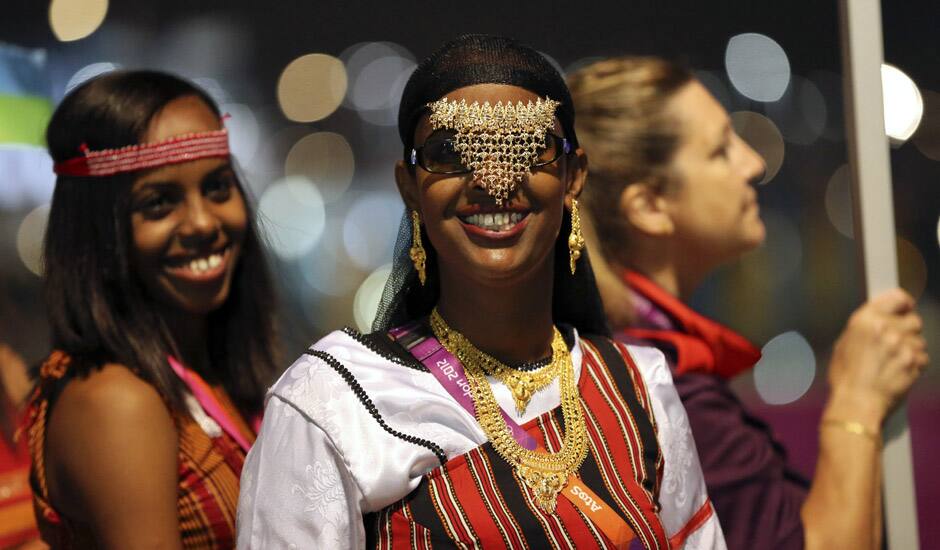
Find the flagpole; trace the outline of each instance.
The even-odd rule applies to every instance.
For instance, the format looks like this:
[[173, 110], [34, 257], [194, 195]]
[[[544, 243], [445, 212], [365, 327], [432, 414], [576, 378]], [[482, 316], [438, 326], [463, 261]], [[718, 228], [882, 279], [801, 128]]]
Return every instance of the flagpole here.
[[[885, 131], [881, 72], [883, 46], [880, 0], [840, 0], [843, 76], [847, 136], [851, 169], [855, 238], [859, 249], [866, 293], [869, 298], [887, 289], [898, 287], [898, 276], [889, 148]], [[884, 505], [888, 547], [892, 550], [917, 550], [919, 546], [916, 503], [909, 428], [907, 420], [906, 408], [903, 403], [885, 424], [882, 456]]]

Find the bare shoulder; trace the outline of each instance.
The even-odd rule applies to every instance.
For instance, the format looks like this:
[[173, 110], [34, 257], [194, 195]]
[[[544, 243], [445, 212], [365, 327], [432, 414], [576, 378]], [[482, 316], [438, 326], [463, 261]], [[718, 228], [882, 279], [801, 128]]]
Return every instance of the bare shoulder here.
[[77, 429], [87, 424], [101, 428], [103, 424], [116, 427], [139, 420], [158, 421], [163, 417], [167, 420], [171, 420], [165, 403], [154, 387], [136, 375], [127, 367], [117, 364], [107, 364], [84, 378], [76, 378], [68, 383], [55, 403], [52, 418], [54, 422], [62, 421]]
[[95, 495], [108, 494], [106, 485], [131, 481], [142, 472], [164, 472], [174, 478], [178, 442], [175, 423], [165, 403], [155, 388], [122, 365], [108, 364], [86, 377], [73, 379], [66, 386], [52, 407], [46, 433], [46, 475], [53, 502], [81, 517]]

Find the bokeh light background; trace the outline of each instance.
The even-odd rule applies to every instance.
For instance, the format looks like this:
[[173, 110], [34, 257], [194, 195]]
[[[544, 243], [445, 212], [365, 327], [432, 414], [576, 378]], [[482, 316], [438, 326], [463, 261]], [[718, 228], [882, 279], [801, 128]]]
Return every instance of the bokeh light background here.
[[[843, 110], [836, 2], [628, 3], [601, 0], [581, 9], [570, 3], [509, 3], [486, 0], [471, 3], [379, 2], [254, 3], [243, 0], [215, 4], [177, 0], [55, 0], [51, 2], [14, 0], [0, 7], [0, 337], [35, 363], [48, 351], [48, 330], [39, 295], [39, 248], [54, 182], [50, 162], [42, 149], [42, 131], [53, 106], [70, 89], [94, 75], [120, 68], [155, 68], [182, 74], [205, 88], [228, 114], [233, 146], [270, 249], [271, 262], [280, 287], [284, 363], [326, 332], [347, 324], [367, 329], [390, 267], [391, 253], [403, 209], [393, 183], [393, 164], [402, 154], [396, 128], [397, 105], [406, 79], [418, 61], [445, 40], [465, 31], [513, 35], [539, 49], [564, 72], [600, 57], [624, 53], [664, 55], [686, 61], [730, 113], [735, 128], [767, 159], [768, 172], [758, 189], [769, 238], [763, 247], [707, 281], [694, 300], [696, 307], [735, 328], [764, 348], [764, 357], [752, 373], [734, 383], [745, 401], [768, 419], [800, 470], [811, 475], [816, 452], [815, 427], [824, 395], [830, 346], [862, 294], [853, 229]], [[917, 297], [933, 356], [940, 354], [940, 80], [935, 61], [940, 55], [935, 25], [940, 18], [940, 3], [921, 0], [884, 3], [886, 126], [890, 136], [901, 284]], [[933, 365], [910, 399], [922, 541], [940, 538], [940, 524], [924, 520], [940, 512], [940, 477], [928, 465], [940, 449], [933, 427], [940, 418], [940, 369]]]

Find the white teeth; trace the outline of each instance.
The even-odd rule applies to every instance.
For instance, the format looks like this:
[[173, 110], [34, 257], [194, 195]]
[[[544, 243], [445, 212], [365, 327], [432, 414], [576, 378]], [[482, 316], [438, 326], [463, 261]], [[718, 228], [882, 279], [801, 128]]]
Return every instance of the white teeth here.
[[188, 267], [189, 270], [195, 273], [203, 273], [211, 269], [218, 267], [223, 262], [223, 256], [220, 252], [216, 254], [213, 254], [205, 258], [197, 258], [189, 262]]
[[514, 212], [498, 212], [491, 214], [476, 214], [462, 218], [466, 223], [477, 226], [490, 231], [507, 231], [522, 220], [526, 215]]

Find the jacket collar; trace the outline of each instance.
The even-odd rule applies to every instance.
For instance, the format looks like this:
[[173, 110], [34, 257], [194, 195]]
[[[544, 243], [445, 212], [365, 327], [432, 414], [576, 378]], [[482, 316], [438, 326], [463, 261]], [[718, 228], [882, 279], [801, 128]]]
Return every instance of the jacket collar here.
[[647, 301], [669, 319], [671, 326], [658, 322], [653, 324], [654, 328], [630, 328], [623, 331], [629, 336], [666, 344], [674, 348], [676, 355], [676, 373], [699, 372], [714, 374], [729, 379], [754, 366], [761, 356], [761, 352], [742, 336], [728, 328], [696, 312], [644, 276], [634, 271], [624, 270], [623, 279], [634, 292]]

